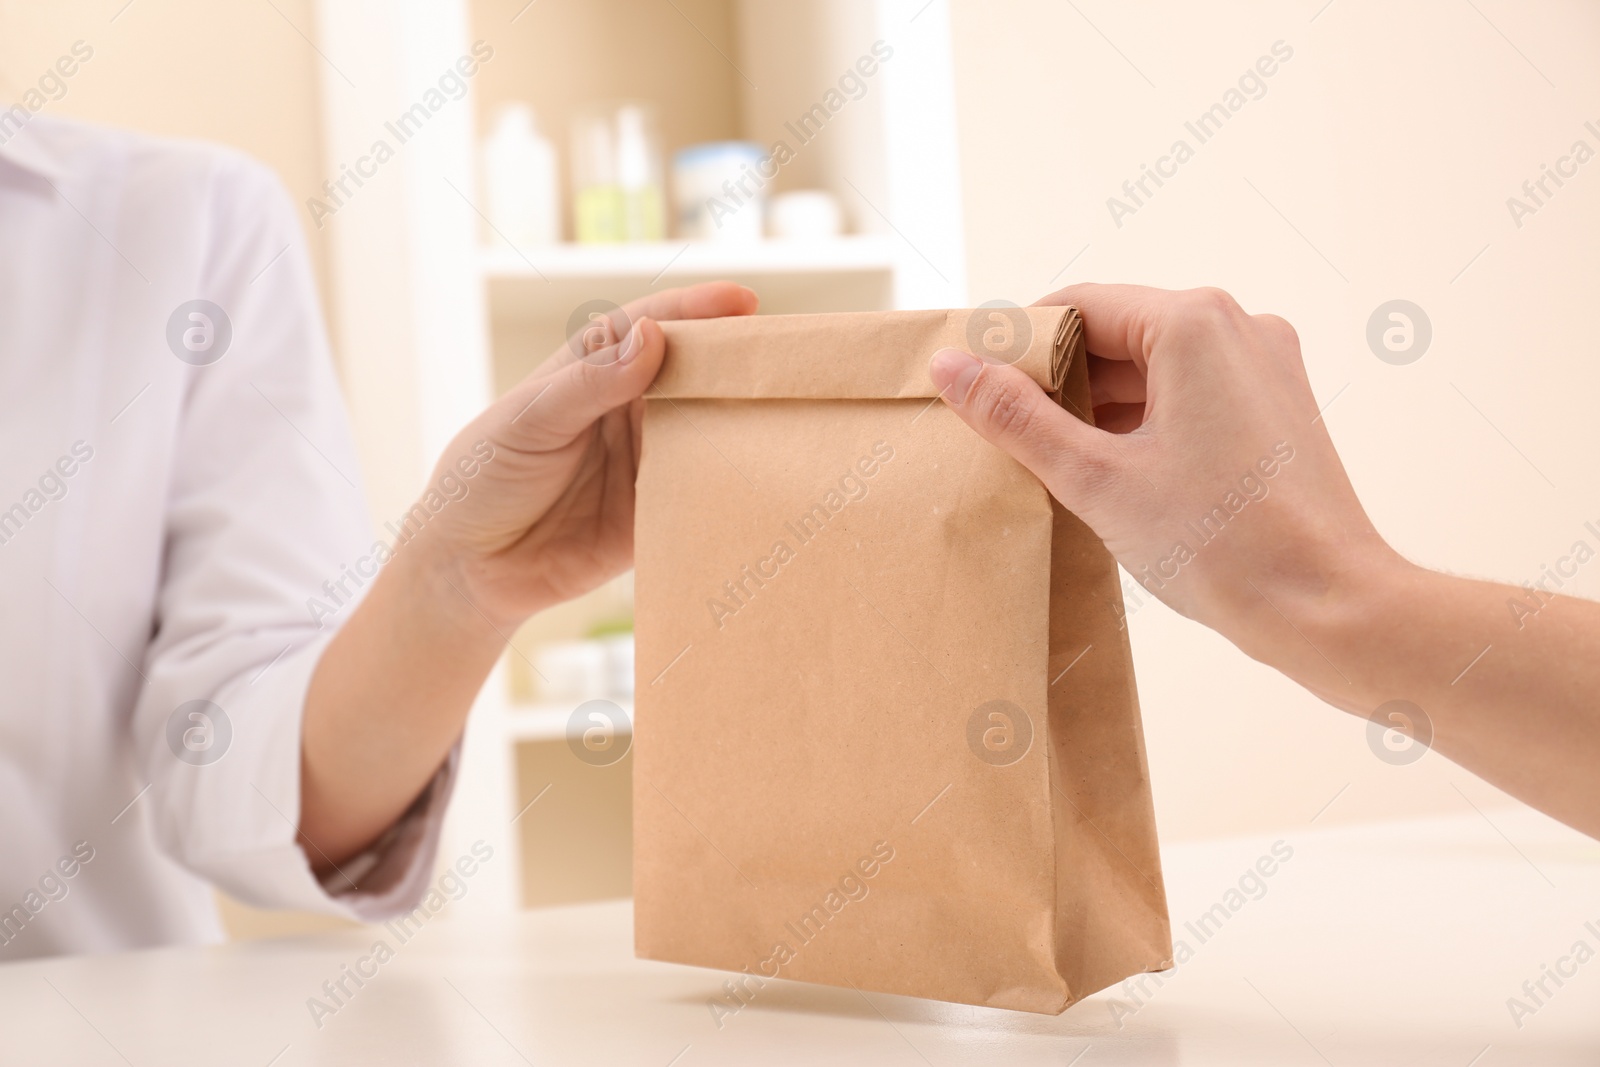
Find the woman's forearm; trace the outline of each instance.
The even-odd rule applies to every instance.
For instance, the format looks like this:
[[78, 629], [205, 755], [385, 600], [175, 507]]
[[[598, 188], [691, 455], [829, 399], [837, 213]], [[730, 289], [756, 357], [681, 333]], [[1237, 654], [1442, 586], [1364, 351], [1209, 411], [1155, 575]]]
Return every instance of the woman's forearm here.
[[401, 546], [325, 651], [309, 687], [304, 710], [300, 839], [314, 867], [327, 870], [369, 846], [404, 813], [437, 771], [461, 732], [467, 713], [504, 644], [502, 637], [468, 600], [462, 580], [452, 574], [450, 561], [420, 541]]

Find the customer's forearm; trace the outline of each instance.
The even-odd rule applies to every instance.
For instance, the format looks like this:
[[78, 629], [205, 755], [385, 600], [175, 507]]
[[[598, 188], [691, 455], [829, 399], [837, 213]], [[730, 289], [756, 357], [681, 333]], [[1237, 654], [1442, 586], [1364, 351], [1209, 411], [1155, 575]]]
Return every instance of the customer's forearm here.
[[326, 870], [368, 846], [399, 818], [432, 778], [461, 732], [469, 708], [504, 644], [501, 636], [464, 596], [459, 577], [420, 539], [401, 548], [324, 653], [307, 693], [303, 727], [301, 841], [314, 866]]
[[1319, 597], [1280, 597], [1285, 619], [1257, 618], [1258, 630], [1278, 622], [1276, 636], [1251, 652], [1275, 664], [1335, 705], [1367, 718], [1389, 701], [1406, 700], [1421, 710], [1435, 750], [1524, 801], [1594, 836], [1600, 832], [1600, 705], [1600, 604], [1511, 586], [1447, 576], [1396, 560], [1375, 563], [1368, 571]]

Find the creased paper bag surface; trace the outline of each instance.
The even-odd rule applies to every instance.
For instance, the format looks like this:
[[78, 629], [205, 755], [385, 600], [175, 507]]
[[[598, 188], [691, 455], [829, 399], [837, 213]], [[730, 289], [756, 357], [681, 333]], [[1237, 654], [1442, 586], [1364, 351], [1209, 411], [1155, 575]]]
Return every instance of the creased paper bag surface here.
[[635, 937], [639, 956], [746, 972], [721, 1009], [735, 1013], [775, 977], [1049, 1013], [1132, 974], [1169, 966], [1171, 949], [1136, 695], [1115, 564], [1103, 545], [1020, 465], [973, 433], [938, 398], [925, 367], [941, 345], [984, 351], [1017, 365], [1076, 412], [1089, 410], [1080, 320], [1072, 307], [739, 318], [665, 323], [667, 359], [647, 401], [636, 514]]

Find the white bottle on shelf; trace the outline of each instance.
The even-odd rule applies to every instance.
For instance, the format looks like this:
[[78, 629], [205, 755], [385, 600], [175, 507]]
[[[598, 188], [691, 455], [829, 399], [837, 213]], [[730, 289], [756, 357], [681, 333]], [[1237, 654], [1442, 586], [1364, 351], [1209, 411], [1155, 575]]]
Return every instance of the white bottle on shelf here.
[[618, 107], [615, 121], [618, 182], [622, 200], [623, 239], [629, 241], [658, 241], [666, 238], [665, 205], [657, 129], [653, 110], [644, 105], [630, 103]]
[[520, 103], [508, 103], [498, 109], [490, 136], [484, 141], [483, 154], [488, 217], [498, 236], [490, 234], [491, 244], [502, 238], [519, 247], [553, 244], [560, 240], [560, 216], [558, 174], [555, 151], [550, 142], [539, 133], [532, 108]]

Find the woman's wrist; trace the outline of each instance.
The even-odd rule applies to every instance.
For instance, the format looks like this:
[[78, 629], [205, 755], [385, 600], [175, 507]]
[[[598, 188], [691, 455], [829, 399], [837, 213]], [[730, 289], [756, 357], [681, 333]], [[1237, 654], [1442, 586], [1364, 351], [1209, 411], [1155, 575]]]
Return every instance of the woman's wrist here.
[[1347, 544], [1327, 568], [1281, 575], [1253, 574], [1241, 596], [1238, 623], [1229, 635], [1250, 656], [1275, 668], [1335, 706], [1359, 715], [1369, 715], [1376, 706], [1401, 695], [1387, 692], [1388, 658], [1385, 645], [1393, 646], [1395, 630], [1405, 628], [1407, 612], [1423, 598], [1421, 590], [1431, 573], [1406, 560], [1380, 540], [1362, 551], [1352, 552]]
[[386, 597], [390, 609], [404, 613], [418, 632], [427, 635], [430, 643], [491, 662], [508, 641], [518, 622], [505, 620], [474, 589], [468, 555], [446, 538], [422, 535], [399, 551], [384, 576], [392, 581]]

